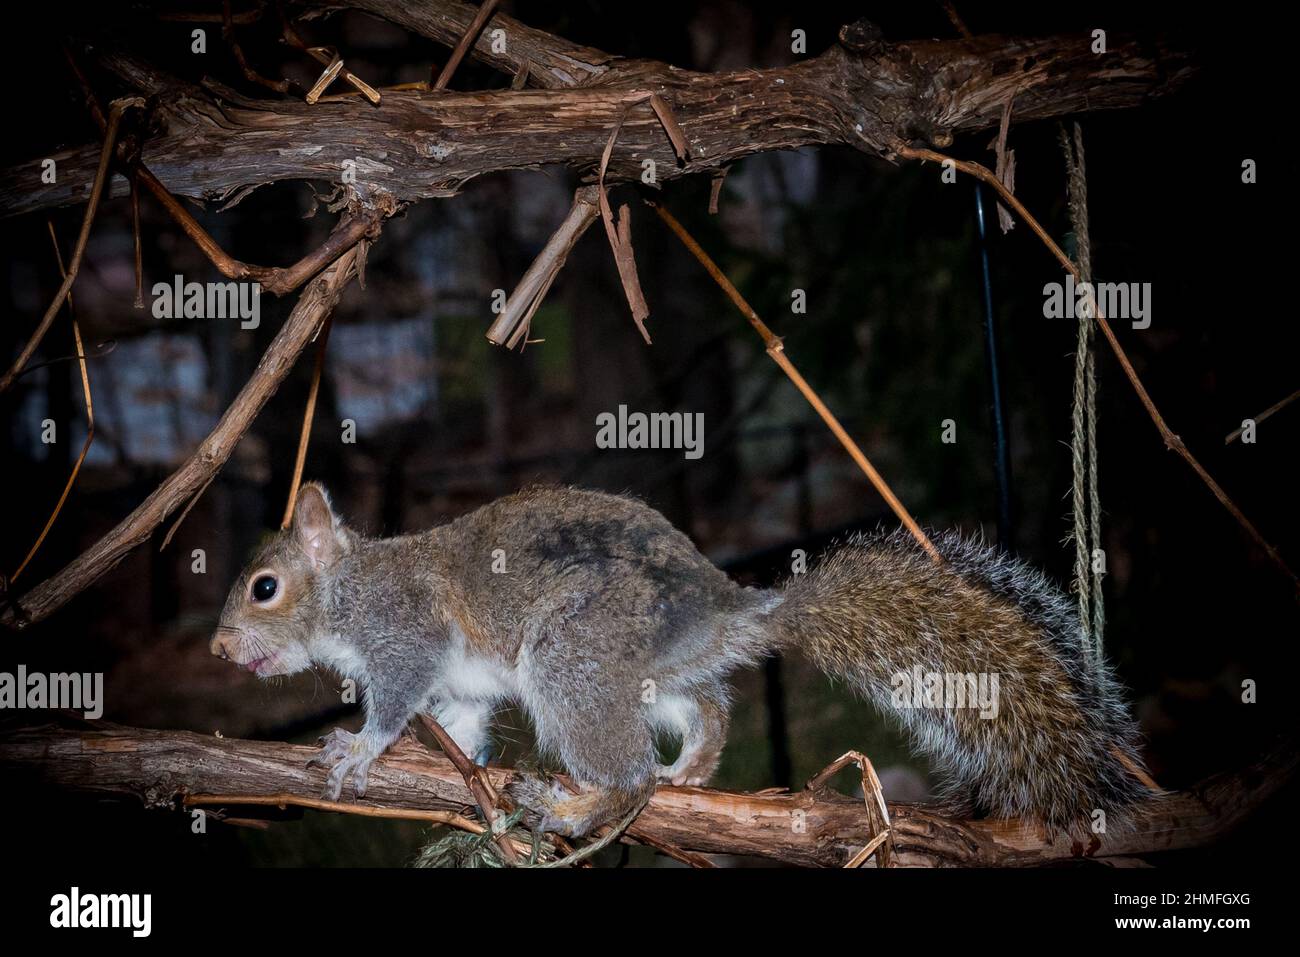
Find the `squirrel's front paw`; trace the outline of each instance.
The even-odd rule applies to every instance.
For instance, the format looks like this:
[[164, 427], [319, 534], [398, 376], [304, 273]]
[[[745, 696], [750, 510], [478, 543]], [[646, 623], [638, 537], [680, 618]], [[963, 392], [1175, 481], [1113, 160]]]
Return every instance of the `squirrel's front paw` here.
[[345, 781], [351, 773], [355, 800], [362, 798], [366, 790], [369, 769], [375, 756], [367, 746], [363, 736], [341, 729], [335, 729], [320, 739], [322, 749], [307, 762], [307, 767], [318, 766], [330, 768], [322, 794], [323, 800], [338, 801]]

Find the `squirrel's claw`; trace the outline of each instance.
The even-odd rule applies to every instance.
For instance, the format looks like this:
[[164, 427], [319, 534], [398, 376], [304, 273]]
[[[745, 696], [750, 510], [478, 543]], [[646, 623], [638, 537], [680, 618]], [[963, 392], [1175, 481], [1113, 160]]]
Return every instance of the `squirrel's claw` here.
[[351, 774], [354, 798], [359, 799], [364, 796], [367, 786], [369, 769], [375, 757], [369, 753], [361, 736], [342, 729], [335, 729], [319, 740], [323, 746], [307, 763], [307, 767], [318, 766], [330, 768], [322, 795], [323, 800], [336, 801], [340, 800], [343, 784]]
[[307, 767], [320, 766], [332, 767], [351, 752], [357, 736], [353, 733], [337, 728], [318, 739], [318, 743], [322, 745], [321, 749], [307, 761]]

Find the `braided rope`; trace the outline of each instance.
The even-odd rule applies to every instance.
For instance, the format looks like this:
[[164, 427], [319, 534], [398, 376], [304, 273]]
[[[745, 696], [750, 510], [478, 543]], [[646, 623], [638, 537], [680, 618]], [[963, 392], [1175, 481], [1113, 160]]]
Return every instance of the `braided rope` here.
[[[1104, 626], [1103, 572], [1093, 564], [1092, 555], [1101, 545], [1096, 428], [1097, 424], [1093, 308], [1079, 311], [1072, 416], [1073, 515], [1075, 548], [1075, 586], [1078, 596], [1080, 622], [1085, 635], [1091, 639], [1096, 660], [1101, 661]], [[1066, 156], [1070, 217], [1076, 240], [1076, 260], [1081, 282], [1092, 282], [1091, 246], [1088, 221], [1086, 169], [1081, 127], [1076, 121], [1072, 143], [1063, 126], [1060, 131], [1061, 144]]]

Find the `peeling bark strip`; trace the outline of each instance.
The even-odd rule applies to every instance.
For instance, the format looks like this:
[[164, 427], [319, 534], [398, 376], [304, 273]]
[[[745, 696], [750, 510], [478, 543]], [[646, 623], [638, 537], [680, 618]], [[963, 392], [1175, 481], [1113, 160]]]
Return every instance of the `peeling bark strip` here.
[[[354, 163], [359, 194], [381, 188], [401, 203], [449, 195], [484, 173], [557, 164], [592, 172], [626, 101], [631, 96], [657, 94], [669, 106], [690, 149], [690, 159], [680, 163], [653, 112], [632, 111], [623, 127], [605, 178], [611, 183], [639, 181], [642, 160], [654, 159], [660, 182], [721, 167], [758, 152], [826, 144], [848, 144], [872, 155], [892, 157], [900, 146], [920, 142], [943, 146], [958, 132], [997, 127], [1006, 101], [1016, 93], [1016, 122], [1080, 112], [1136, 106], [1178, 88], [1195, 70], [1188, 52], [1116, 40], [1106, 54], [1092, 54], [1087, 35], [1026, 39], [991, 36], [964, 40], [887, 43], [869, 23], [844, 27], [838, 42], [822, 54], [789, 67], [710, 74], [683, 70], [659, 62], [618, 59], [526, 28], [497, 13], [485, 28], [471, 54], [513, 73], [526, 59], [548, 89], [468, 93], [385, 91], [379, 107], [358, 98], [309, 106], [299, 101], [251, 99], [212, 82], [201, 88], [176, 80], [124, 54], [108, 55], [100, 63], [139, 91], [156, 97], [158, 133], [143, 146], [142, 160], [173, 193], [205, 200], [227, 200], [254, 186], [290, 179], [339, 180], [345, 162]], [[43, 185], [35, 161], [9, 170], [0, 186], [0, 215], [14, 215], [82, 201], [94, 168], [96, 148], [88, 146], [56, 155], [60, 181]], [[438, 39], [458, 38], [476, 8], [439, 0], [414, 5], [362, 0], [351, 4]], [[491, 32], [499, 21], [507, 24], [509, 55], [490, 53]], [[119, 176], [111, 183], [114, 195], [126, 193], [127, 181]]]
[[[48, 786], [99, 796], [135, 796], [150, 808], [177, 808], [186, 794], [213, 793], [260, 795], [287, 793], [315, 797], [324, 772], [304, 768], [313, 747], [229, 739], [184, 732], [162, 732], [104, 725], [93, 731], [46, 727], [22, 730], [0, 737], [0, 771], [7, 782], [20, 777], [12, 793], [29, 794], [33, 777]], [[1236, 774], [1217, 775], [1191, 789], [1154, 800], [1133, 830], [1081, 847], [1064, 838], [1049, 840], [1036, 828], [1009, 821], [949, 819], [919, 805], [889, 805], [898, 866], [1028, 866], [1088, 857], [1116, 859], [1206, 845], [1224, 836], [1285, 784], [1300, 760], [1293, 749], [1280, 749], [1276, 755]], [[750, 855], [806, 866], [844, 866], [876, 833], [861, 800], [826, 790], [751, 794], [694, 788], [661, 787], [635, 825], [647, 842], [662, 841], [690, 851]], [[475, 800], [452, 762], [405, 738], [372, 767], [366, 798], [358, 806], [460, 811]], [[494, 787], [501, 788], [511, 772], [494, 767], [487, 770]]]

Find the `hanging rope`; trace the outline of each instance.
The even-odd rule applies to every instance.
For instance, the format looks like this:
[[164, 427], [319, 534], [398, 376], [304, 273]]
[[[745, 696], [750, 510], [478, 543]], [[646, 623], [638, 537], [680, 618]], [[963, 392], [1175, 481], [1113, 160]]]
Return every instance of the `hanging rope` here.
[[[1095, 299], [1089, 296], [1088, 307], [1079, 309], [1072, 416], [1073, 516], [1076, 552], [1075, 579], [1081, 626], [1085, 635], [1091, 638], [1096, 659], [1101, 661], [1104, 626], [1103, 576], [1102, 563], [1093, 561], [1101, 549], [1096, 430], [1096, 381], [1093, 343]], [[1066, 157], [1070, 217], [1076, 240], [1076, 261], [1081, 282], [1092, 283], [1091, 252], [1088, 220], [1086, 170], [1081, 127], [1075, 122], [1072, 142], [1064, 127], [1060, 127], [1060, 140]]]

